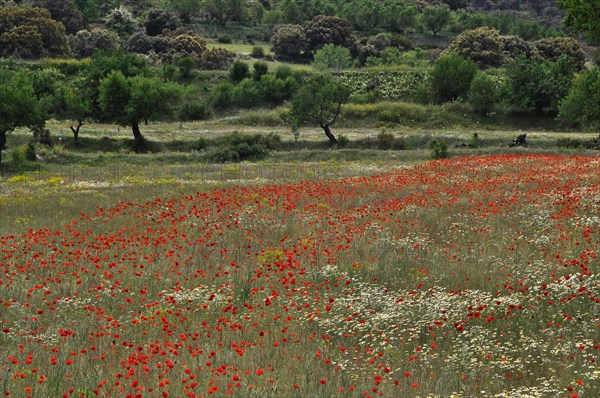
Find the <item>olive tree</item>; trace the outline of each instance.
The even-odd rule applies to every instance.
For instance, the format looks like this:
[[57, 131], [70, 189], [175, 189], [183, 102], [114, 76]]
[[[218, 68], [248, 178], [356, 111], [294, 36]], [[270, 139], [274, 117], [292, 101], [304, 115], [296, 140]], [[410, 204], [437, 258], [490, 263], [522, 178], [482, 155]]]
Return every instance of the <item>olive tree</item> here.
[[321, 127], [332, 145], [337, 144], [337, 139], [332, 133], [330, 127], [336, 120], [340, 113], [342, 104], [348, 101], [351, 91], [348, 87], [337, 82], [327, 75], [316, 75], [306, 82], [297, 92], [292, 99], [289, 112], [286, 114], [285, 119], [289, 126], [295, 130], [301, 126], [306, 124], [311, 125], [317, 125]]
[[0, 164], [2, 157], [2, 151], [5, 147], [7, 139], [7, 133], [11, 132], [18, 127], [42, 127], [46, 119], [46, 114], [40, 102], [36, 96], [28, 75], [24, 72], [13, 72], [3, 68], [0, 71]]
[[165, 83], [158, 79], [141, 76], [125, 77], [121, 71], [114, 71], [105, 78], [100, 81], [99, 94], [99, 104], [103, 117], [120, 125], [131, 127], [136, 144], [141, 144], [144, 140], [140, 130], [139, 124], [152, 119], [156, 120], [173, 114], [180, 95], [179, 86], [173, 83]]

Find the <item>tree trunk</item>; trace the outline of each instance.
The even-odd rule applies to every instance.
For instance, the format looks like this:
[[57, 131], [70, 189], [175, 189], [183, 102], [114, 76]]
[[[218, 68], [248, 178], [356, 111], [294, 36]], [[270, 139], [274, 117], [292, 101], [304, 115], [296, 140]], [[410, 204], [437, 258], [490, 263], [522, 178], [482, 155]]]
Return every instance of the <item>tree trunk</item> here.
[[1, 165], [2, 155], [2, 150], [4, 149], [6, 142], [6, 131], [0, 131], [0, 163]]
[[71, 131], [73, 132], [74, 144], [77, 145], [78, 145], [79, 141], [78, 140], [78, 136], [80, 128], [83, 124], [84, 123], [80, 120], [77, 120], [77, 125], [74, 129], [73, 125], [70, 126]]
[[336, 145], [338, 142], [336, 138], [331, 132], [329, 125], [321, 125], [321, 126], [329, 140], [331, 145]]
[[131, 126], [136, 143], [140, 143], [143, 141], [143, 137], [140, 130], [138, 122], [133, 122], [132, 121]]

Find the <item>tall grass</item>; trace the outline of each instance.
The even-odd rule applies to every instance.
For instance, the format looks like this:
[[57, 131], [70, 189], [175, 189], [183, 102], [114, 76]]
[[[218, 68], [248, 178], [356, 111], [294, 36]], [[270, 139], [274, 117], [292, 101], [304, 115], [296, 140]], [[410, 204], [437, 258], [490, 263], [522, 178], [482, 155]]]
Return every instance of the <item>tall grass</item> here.
[[[325, 177], [296, 169], [279, 184], [263, 180], [198, 185], [167, 194], [160, 181], [137, 174], [118, 179], [142, 191], [136, 201], [125, 184], [95, 209], [28, 229], [8, 227], [2, 238], [1, 284], [0, 385], [11, 396], [225, 396], [322, 397], [345, 396], [598, 396], [598, 305], [600, 298], [598, 271], [600, 175], [597, 156], [502, 155], [489, 157], [442, 160], [371, 175], [378, 169], [355, 168], [350, 178], [339, 178], [352, 168], [328, 168]], [[36, 189], [35, 178], [10, 181], [13, 197], [27, 198]], [[45, 190], [68, 191], [76, 186], [69, 178], [51, 181], [41, 178]], [[221, 172], [240, 175], [240, 165], [227, 165]], [[44, 208], [69, 208], [67, 201], [53, 201]], [[88, 181], [91, 190], [100, 188], [100, 181]]]

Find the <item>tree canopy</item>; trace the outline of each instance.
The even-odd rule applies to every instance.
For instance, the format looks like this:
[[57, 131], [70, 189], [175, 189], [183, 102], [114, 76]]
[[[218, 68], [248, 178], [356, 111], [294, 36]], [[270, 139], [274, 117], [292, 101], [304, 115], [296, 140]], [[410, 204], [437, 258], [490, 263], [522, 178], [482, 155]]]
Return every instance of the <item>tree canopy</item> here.
[[556, 4], [568, 14], [565, 20], [566, 25], [593, 38], [600, 38], [600, 0], [558, 0]]
[[337, 138], [330, 132], [330, 127], [336, 120], [341, 110], [341, 105], [348, 101], [351, 92], [348, 87], [333, 80], [333, 78], [327, 75], [316, 75], [308, 80], [298, 91], [292, 100], [290, 110], [287, 116], [287, 122], [293, 129], [297, 129], [303, 124], [316, 125], [321, 127], [332, 144], [337, 144]]

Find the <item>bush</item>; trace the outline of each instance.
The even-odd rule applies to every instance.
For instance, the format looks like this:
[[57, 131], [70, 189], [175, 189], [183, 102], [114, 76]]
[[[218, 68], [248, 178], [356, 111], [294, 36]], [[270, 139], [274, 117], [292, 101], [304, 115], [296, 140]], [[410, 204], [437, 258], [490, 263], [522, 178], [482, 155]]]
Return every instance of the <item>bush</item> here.
[[249, 77], [249, 65], [239, 60], [234, 62], [229, 71], [229, 80], [232, 82], [237, 83], [248, 77]]
[[342, 134], [339, 134], [337, 138], [337, 144], [336, 144], [338, 148], [346, 148], [350, 143], [350, 139], [346, 136]]
[[108, 13], [105, 19], [105, 23], [106, 27], [115, 32], [122, 38], [127, 38], [136, 31], [137, 23], [131, 12], [125, 7], [125, 6], [121, 5], [113, 9]]
[[255, 81], [259, 81], [263, 75], [267, 74], [268, 72], [268, 66], [269, 65], [264, 62], [255, 62], [253, 65], [253, 78]]
[[151, 9], [148, 14], [144, 22], [145, 32], [150, 36], [155, 36], [160, 34], [166, 30], [175, 31], [179, 23], [179, 19], [175, 14], [168, 10], [160, 9]]
[[473, 79], [477, 71], [475, 64], [470, 60], [466, 60], [454, 53], [450, 53], [439, 58], [431, 72], [431, 87], [434, 95], [437, 101], [442, 102], [450, 101], [466, 97]]
[[388, 150], [393, 148], [396, 141], [396, 140], [395, 136], [391, 133], [385, 132], [386, 131], [381, 131], [377, 136], [376, 138], [377, 142], [377, 148], [383, 150]]
[[584, 67], [586, 59], [586, 55], [581, 49], [579, 42], [575, 38], [561, 37], [553, 37], [549, 38], [544, 38], [533, 43], [543, 59], [554, 62], [565, 56], [569, 58], [577, 71], [581, 71]]
[[308, 23], [304, 31], [309, 44], [309, 51], [315, 52], [324, 46], [328, 44], [345, 47], [351, 49], [355, 47], [355, 38], [352, 31], [352, 24], [347, 20], [334, 16], [317, 15]]
[[327, 44], [314, 53], [314, 57], [313, 66], [318, 70], [324, 70], [329, 69], [340, 70], [349, 68], [353, 65], [352, 57], [348, 48], [331, 44]]
[[208, 160], [214, 162], [219, 163], [240, 162], [246, 160], [256, 161], [264, 158], [268, 155], [268, 151], [264, 141], [272, 141], [272, 139], [266, 140], [260, 135], [243, 135], [237, 132], [235, 132], [220, 139], [218, 147], [208, 155]]
[[434, 138], [429, 141], [428, 145], [431, 151], [432, 157], [435, 159], [442, 159], [448, 157], [448, 146], [446, 142], [441, 139]]
[[309, 42], [303, 28], [298, 25], [286, 25], [278, 29], [271, 38], [272, 50], [276, 55], [278, 59], [286, 61], [300, 61], [307, 58], [309, 51]]
[[205, 102], [201, 101], [188, 101], [183, 104], [180, 110], [179, 115], [179, 119], [183, 121], [192, 121], [205, 120], [210, 117], [210, 108]]
[[504, 49], [504, 44], [497, 29], [486, 27], [479, 28], [465, 31], [459, 34], [450, 44], [446, 49], [443, 54], [455, 53], [465, 59], [470, 59], [480, 68], [499, 67], [505, 62]]
[[286, 100], [290, 99], [296, 91], [297, 85], [296, 81], [292, 77], [280, 78], [273, 74], [266, 74], [261, 77], [258, 86], [262, 99], [272, 104], [279, 104]]
[[254, 46], [252, 49], [251, 53], [251, 57], [256, 58], [264, 58], [265, 54], [264, 48], [260, 46]]
[[[69, 37], [69, 42], [72, 53], [76, 58], [81, 58], [90, 57], [96, 49], [105, 50], [119, 47], [119, 37], [116, 33], [106, 29], [99, 28], [95, 28], [90, 31], [86, 30], [81, 30], [74, 35]], [[143, 51], [136, 51], [138, 47], [135, 47], [130, 51], [139, 52]], [[148, 48], [145, 52], [149, 51], [150, 45], [145, 46]]]
[[474, 77], [469, 90], [468, 99], [474, 111], [482, 115], [486, 115], [493, 110], [497, 102], [498, 96], [498, 91], [496, 83], [490, 76], [485, 73], [481, 72]]
[[229, 82], [223, 82], [214, 86], [211, 92], [211, 104], [213, 108], [218, 109], [223, 109], [227, 108], [231, 106], [233, 102], [232, 98], [234, 86]]
[[198, 68], [205, 70], [225, 70], [229, 68], [233, 62], [236, 54], [232, 52], [223, 48], [215, 47], [211, 49], [204, 52], [198, 62]]
[[533, 107], [538, 113], [546, 109], [553, 111], [557, 110], [560, 102], [569, 92], [575, 68], [569, 58], [565, 57], [560, 59], [556, 62], [543, 61], [534, 59], [526, 59], [521, 57], [516, 59], [507, 66], [506, 71], [508, 82], [508, 99], [511, 104], [521, 111], [527, 111]]
[[11, 152], [11, 157], [12, 165], [13, 169], [18, 170], [22, 169], [25, 164], [26, 160], [26, 158], [25, 153], [27, 149], [27, 146], [23, 145], [16, 148]]
[[570, 124], [580, 126], [596, 126], [600, 125], [600, 70], [596, 68], [586, 70], [576, 78], [568, 94], [560, 104], [559, 115], [559, 119]]
[[229, 35], [225, 34], [218, 34], [216, 40], [217, 38], [217, 42], [223, 44], [230, 44], [234, 41], [232, 39]]
[[234, 104], [240, 107], [245, 108], [249, 108], [258, 106], [261, 104], [262, 96], [261, 96], [257, 82], [251, 79], [246, 78], [233, 88], [232, 95], [233, 100]]

